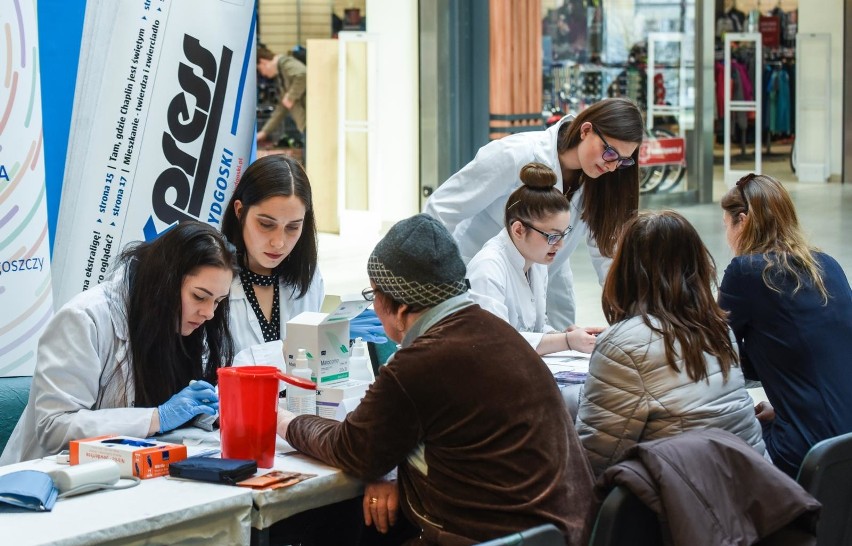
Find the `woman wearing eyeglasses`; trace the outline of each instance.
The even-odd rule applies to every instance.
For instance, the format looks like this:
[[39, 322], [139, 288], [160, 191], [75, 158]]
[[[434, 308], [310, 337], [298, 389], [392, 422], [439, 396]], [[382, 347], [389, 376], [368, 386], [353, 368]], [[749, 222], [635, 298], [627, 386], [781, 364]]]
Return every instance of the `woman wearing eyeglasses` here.
[[750, 174], [742, 179], [722, 198], [723, 218], [728, 243], [735, 255], [725, 272], [719, 294], [719, 305], [728, 312], [728, 319], [740, 348], [740, 355], [746, 377], [761, 381], [770, 404], [762, 403], [756, 407], [757, 416], [763, 425], [767, 448], [775, 465], [794, 478], [806, 453], [818, 441], [852, 431], [852, 375], [849, 371], [849, 356], [852, 352], [852, 291], [844, 272], [836, 260], [810, 246], [800, 229], [792, 200], [781, 183], [769, 176]]
[[589, 354], [594, 347], [595, 336], [585, 330], [571, 326], [568, 331], [558, 331], [548, 323], [546, 311], [546, 297], [548, 282], [548, 266], [553, 263], [563, 246], [564, 239], [572, 230], [570, 223], [570, 202], [556, 187], [556, 175], [552, 169], [541, 163], [530, 163], [521, 168], [520, 177], [522, 185], [511, 194], [505, 205], [504, 216], [505, 229], [490, 239], [468, 264], [467, 273], [473, 299], [482, 307], [509, 322], [541, 355], [572, 348]]
[[555, 328], [564, 329], [574, 324], [575, 307], [573, 289], [573, 277], [568, 259], [582, 240], [586, 242], [601, 284], [605, 278], [619, 232], [624, 223], [637, 212], [639, 191], [638, 150], [645, 133], [642, 115], [634, 103], [624, 98], [611, 98], [596, 103], [573, 118], [567, 116], [548, 130], [518, 133], [493, 141], [481, 148], [474, 159], [437, 189], [427, 202], [424, 212], [436, 218], [446, 226], [458, 244], [463, 258], [467, 262], [502, 228], [503, 210], [510, 195], [520, 184], [517, 174], [529, 162], [541, 162], [556, 173], [556, 189], [564, 193], [571, 204], [572, 230], [564, 239], [563, 248], [550, 265], [547, 299], [547, 315]]

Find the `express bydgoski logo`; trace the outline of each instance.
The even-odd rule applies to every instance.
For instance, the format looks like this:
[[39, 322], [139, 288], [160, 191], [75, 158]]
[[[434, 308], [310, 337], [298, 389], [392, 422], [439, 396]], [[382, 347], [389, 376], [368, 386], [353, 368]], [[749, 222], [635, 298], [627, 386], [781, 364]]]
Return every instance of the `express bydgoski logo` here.
[[[154, 213], [159, 220], [167, 225], [190, 219], [199, 219], [213, 159], [228, 81], [232, 52], [229, 48], [223, 46], [219, 59], [209, 50], [202, 46], [197, 38], [184, 34], [183, 51], [186, 60], [179, 63], [177, 72], [180, 90], [170, 102], [166, 113], [168, 128], [162, 135], [162, 146], [163, 156], [170, 165], [158, 177], [152, 190], [152, 205]], [[200, 153], [197, 158], [185, 151], [201, 139]], [[167, 194], [172, 198], [172, 202], [167, 201]], [[195, 101], [187, 100], [190, 95]], [[192, 101], [196, 105], [190, 109]]]

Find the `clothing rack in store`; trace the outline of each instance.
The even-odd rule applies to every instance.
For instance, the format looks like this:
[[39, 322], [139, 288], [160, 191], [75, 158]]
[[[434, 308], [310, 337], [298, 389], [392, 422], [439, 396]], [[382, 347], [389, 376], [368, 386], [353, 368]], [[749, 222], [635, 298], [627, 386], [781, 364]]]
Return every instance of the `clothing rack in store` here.
[[763, 69], [765, 85], [764, 91], [765, 96], [764, 107], [766, 112], [764, 126], [766, 146], [765, 152], [767, 156], [787, 155], [773, 153], [771, 147], [773, 134], [793, 134], [793, 114], [792, 110], [793, 98], [793, 83], [792, 68], [795, 62], [794, 53], [792, 48], [765, 48]]

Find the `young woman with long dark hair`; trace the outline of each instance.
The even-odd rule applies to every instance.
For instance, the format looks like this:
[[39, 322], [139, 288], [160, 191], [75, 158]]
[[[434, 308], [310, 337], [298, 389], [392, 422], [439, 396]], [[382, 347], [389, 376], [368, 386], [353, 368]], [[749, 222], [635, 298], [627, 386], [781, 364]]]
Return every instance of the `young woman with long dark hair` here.
[[216, 414], [219, 400], [214, 389], [217, 368], [229, 365], [233, 355], [233, 346], [227, 322], [229, 289], [236, 265], [232, 247], [214, 227], [194, 221], [182, 222], [152, 242], [132, 244], [123, 251], [114, 277], [74, 297], [56, 313], [39, 341], [37, 361], [28, 404], [5, 449], [0, 464], [6, 464], [57, 453], [67, 447], [69, 440], [109, 434], [143, 437], [177, 428], [199, 414]]
[[232, 284], [230, 324], [237, 351], [266, 342], [286, 339], [286, 321], [305, 311], [319, 312], [324, 296], [324, 283], [317, 265], [317, 235], [311, 187], [306, 172], [297, 161], [283, 155], [271, 155], [257, 160], [245, 170], [223, 216], [222, 232], [237, 248], [240, 269]]

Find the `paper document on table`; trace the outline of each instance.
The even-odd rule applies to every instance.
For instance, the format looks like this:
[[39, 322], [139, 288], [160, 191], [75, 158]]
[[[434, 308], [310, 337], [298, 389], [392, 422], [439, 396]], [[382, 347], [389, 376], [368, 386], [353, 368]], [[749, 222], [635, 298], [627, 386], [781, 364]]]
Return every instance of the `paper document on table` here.
[[237, 483], [238, 486], [247, 487], [254, 489], [277, 489], [290, 486], [310, 478], [316, 477], [316, 474], [310, 474], [278, 470], [274, 470], [264, 474], [246, 479]]
[[571, 371], [588, 372], [590, 355], [578, 351], [568, 350], [549, 354], [543, 356], [543, 360], [554, 373], [558, 371]]
[[241, 351], [234, 357], [233, 366], [243, 366], [266, 365], [277, 367], [284, 372], [286, 369], [283, 351], [283, 342], [279, 340], [251, 346]]

